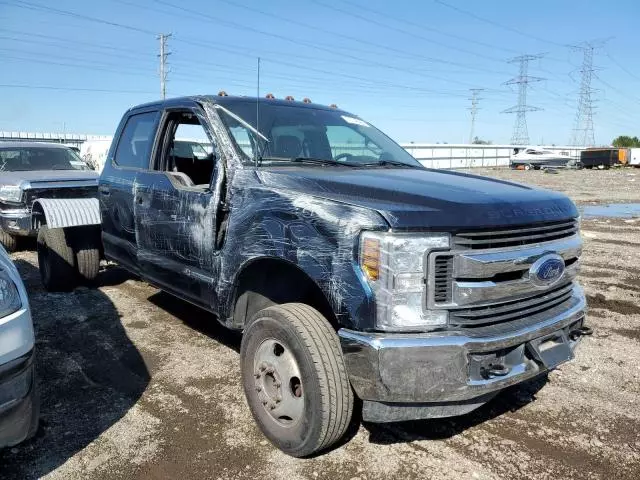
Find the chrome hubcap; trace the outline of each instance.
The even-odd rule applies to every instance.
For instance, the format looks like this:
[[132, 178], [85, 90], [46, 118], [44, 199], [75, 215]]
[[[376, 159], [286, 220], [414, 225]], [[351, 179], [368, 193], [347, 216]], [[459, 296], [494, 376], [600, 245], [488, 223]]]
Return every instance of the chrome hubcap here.
[[254, 360], [254, 369], [255, 387], [258, 398], [269, 415], [278, 423], [283, 426], [290, 426], [299, 421], [303, 414], [304, 408], [304, 394], [298, 365], [291, 351], [282, 343], [274, 339], [267, 339], [258, 347]]

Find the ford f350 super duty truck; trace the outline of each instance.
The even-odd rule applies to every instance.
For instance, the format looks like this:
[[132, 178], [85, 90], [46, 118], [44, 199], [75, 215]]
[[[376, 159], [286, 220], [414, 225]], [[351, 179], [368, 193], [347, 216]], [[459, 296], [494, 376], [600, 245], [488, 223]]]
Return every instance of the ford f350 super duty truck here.
[[[351, 419], [355, 396], [363, 401], [362, 416], [365, 421], [382, 422], [461, 415], [475, 409], [507, 387], [539, 375], [571, 359], [581, 336], [591, 333], [585, 322], [585, 296], [576, 281], [582, 248], [577, 207], [563, 194], [457, 172], [428, 170], [370, 123], [340, 109], [286, 99], [234, 97], [223, 95], [180, 98], [138, 106], [126, 112], [117, 130], [94, 199], [40, 200], [38, 256], [44, 285], [50, 290], [70, 290], [79, 278], [95, 278], [102, 255], [158, 287], [215, 314], [223, 325], [243, 332], [241, 347], [241, 380], [253, 417], [272, 443], [293, 456], [306, 456], [328, 447], [342, 437]], [[177, 143], [189, 141], [198, 148], [176, 148]]]

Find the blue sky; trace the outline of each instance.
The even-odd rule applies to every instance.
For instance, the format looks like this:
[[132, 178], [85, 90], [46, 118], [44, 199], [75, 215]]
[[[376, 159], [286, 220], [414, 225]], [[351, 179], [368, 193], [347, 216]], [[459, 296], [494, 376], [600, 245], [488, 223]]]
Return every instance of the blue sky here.
[[97, 3], [74, 0], [0, 0], [0, 130], [112, 134], [122, 113], [132, 105], [159, 98], [157, 32], [172, 32], [168, 96], [214, 93], [224, 88], [229, 94], [256, 95], [256, 57], [261, 56], [261, 96], [271, 91], [277, 96], [310, 97], [315, 103], [336, 103], [370, 121], [399, 141], [460, 143], [469, 139], [469, 88], [483, 88], [474, 132], [481, 138], [502, 144], [510, 140], [515, 117], [501, 112], [517, 103], [517, 91], [503, 83], [517, 75], [518, 65], [506, 63], [509, 58], [523, 54], [545, 54], [530, 64], [529, 75], [547, 79], [533, 84], [528, 93], [529, 104], [544, 109], [527, 115], [531, 143], [567, 144], [573, 128], [579, 87], [581, 53], [566, 46], [609, 38], [595, 53], [596, 76], [593, 81], [596, 108], [594, 118], [596, 144], [606, 144], [619, 134], [640, 135], [640, 70], [637, 35], [640, 1], [539, 0], [535, 2], [504, 0], [471, 1], [453, 0], [343, 0], [189, 0], [105, 0]]

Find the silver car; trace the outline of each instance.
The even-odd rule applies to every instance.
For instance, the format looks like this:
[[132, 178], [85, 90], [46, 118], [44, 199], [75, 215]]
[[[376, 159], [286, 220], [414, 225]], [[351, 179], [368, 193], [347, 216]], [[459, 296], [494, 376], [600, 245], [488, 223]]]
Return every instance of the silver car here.
[[35, 342], [33, 324], [26, 291], [15, 266], [4, 248], [0, 245], [0, 448], [14, 445], [34, 435], [38, 427], [39, 405], [34, 368], [34, 350]]

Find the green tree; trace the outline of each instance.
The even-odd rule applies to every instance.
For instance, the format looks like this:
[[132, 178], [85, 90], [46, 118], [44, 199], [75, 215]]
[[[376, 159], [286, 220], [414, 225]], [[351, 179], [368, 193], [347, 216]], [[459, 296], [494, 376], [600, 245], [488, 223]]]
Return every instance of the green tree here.
[[472, 142], [472, 144], [485, 145], [490, 145], [493, 143], [490, 141], [488, 141], [480, 139], [478, 136], [475, 136]]
[[621, 135], [616, 138], [612, 141], [612, 145], [616, 147], [623, 148], [631, 148], [640, 147], [640, 139], [636, 136], [633, 137], [625, 135]]

